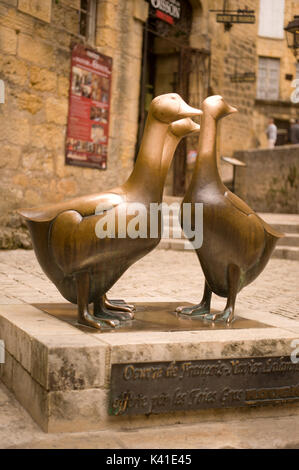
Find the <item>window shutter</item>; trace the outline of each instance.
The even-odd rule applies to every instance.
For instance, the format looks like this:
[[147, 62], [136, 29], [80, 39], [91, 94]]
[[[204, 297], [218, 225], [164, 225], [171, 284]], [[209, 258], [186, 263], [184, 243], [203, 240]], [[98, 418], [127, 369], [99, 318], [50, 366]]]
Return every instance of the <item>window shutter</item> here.
[[258, 76], [257, 89], [257, 99], [275, 100], [279, 99], [279, 86], [280, 64], [280, 60], [270, 58], [260, 57], [259, 60]]
[[266, 37], [278, 38], [283, 39], [284, 37], [284, 16], [285, 0], [260, 0], [259, 26], [258, 34], [261, 36]]
[[259, 68], [258, 75], [257, 94], [257, 98], [262, 99], [266, 99], [267, 79], [267, 74], [266, 59], [264, 58], [259, 58]]

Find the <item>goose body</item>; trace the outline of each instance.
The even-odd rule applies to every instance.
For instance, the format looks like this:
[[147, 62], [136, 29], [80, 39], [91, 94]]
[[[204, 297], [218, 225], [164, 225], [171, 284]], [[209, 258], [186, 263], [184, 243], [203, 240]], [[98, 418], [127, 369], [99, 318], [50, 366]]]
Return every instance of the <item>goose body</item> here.
[[[195, 249], [206, 280], [203, 299], [199, 304], [189, 308], [178, 307], [178, 312], [190, 315], [203, 315], [210, 320], [224, 319], [230, 323], [234, 317], [234, 308], [237, 293], [256, 278], [266, 266], [277, 241], [282, 235], [271, 227], [256, 214], [247, 204], [234, 194], [229, 191], [221, 181], [217, 167], [216, 153], [217, 123], [220, 118], [237, 110], [226, 104], [221, 96], [213, 96], [206, 99], [203, 104], [203, 114], [199, 144], [199, 150], [195, 168], [191, 182], [182, 203], [191, 203], [193, 212], [195, 203], [203, 203], [203, 242], [201, 248]], [[223, 312], [215, 314], [210, 314], [210, 305], [212, 292], [227, 299], [227, 304]]]
[[[38, 260], [45, 273], [67, 300], [78, 305], [78, 322], [100, 329], [103, 325], [116, 326], [119, 319], [133, 318], [125, 313], [128, 309], [114, 305], [109, 312], [105, 306], [105, 294], [131, 265], [154, 248], [159, 242], [162, 235], [159, 231], [156, 238], [131, 238], [127, 235], [123, 238], [118, 237], [118, 214], [125, 214], [126, 228], [135, 216], [127, 211], [131, 203], [140, 203], [146, 209], [145, 224], [149, 226], [150, 217], [149, 212], [151, 202], [162, 202], [165, 174], [170, 164], [176, 146], [181, 138], [171, 133], [170, 124], [174, 121], [201, 114], [201, 111], [190, 107], [176, 94], [167, 94], [154, 99], [151, 104], [139, 153], [134, 169], [128, 180], [121, 186], [110, 191], [77, 198], [61, 203], [48, 205], [41, 208], [20, 210], [19, 213], [25, 218], [30, 231], [34, 249]], [[107, 215], [111, 216], [115, 222], [115, 237], [100, 238], [96, 228]], [[190, 119], [188, 131], [194, 131], [195, 123]], [[89, 313], [89, 303], [94, 303], [94, 316]], [[164, 146], [164, 140], [169, 143]]]

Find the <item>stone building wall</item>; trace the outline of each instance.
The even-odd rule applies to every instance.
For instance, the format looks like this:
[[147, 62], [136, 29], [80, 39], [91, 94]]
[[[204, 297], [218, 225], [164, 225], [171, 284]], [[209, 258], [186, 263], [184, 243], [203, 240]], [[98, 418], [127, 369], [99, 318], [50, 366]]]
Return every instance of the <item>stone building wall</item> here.
[[5, 82], [5, 103], [0, 105], [0, 225], [2, 229], [0, 247], [28, 245], [20, 221], [14, 214], [15, 209], [26, 206], [34, 206], [42, 203], [60, 201], [66, 198], [107, 189], [122, 183], [132, 168], [138, 121], [139, 80], [142, 49], [142, 23], [147, 12], [147, 6], [143, 0], [97, 0], [96, 38], [93, 47], [113, 58], [112, 87], [108, 156], [108, 167], [107, 171], [65, 165], [65, 138], [68, 109], [69, 80], [72, 42], [80, 42], [78, 35], [78, 0], [0, 0], [0, 78]]
[[[65, 165], [65, 138], [68, 108], [69, 81], [72, 43], [84, 41], [78, 37], [78, 0], [0, 0], [0, 77], [5, 83], [5, 103], [0, 106], [0, 247], [19, 246], [28, 246], [28, 240], [21, 222], [14, 211], [21, 206], [34, 206], [111, 188], [123, 182], [132, 169], [135, 150], [138, 123], [140, 80], [142, 60], [143, 24], [146, 20], [148, 12], [148, 2], [144, 0], [97, 0], [96, 32], [94, 44], [90, 45], [113, 59], [111, 104], [107, 171]], [[216, 15], [208, 10], [222, 8], [218, 0], [189, 0], [193, 10], [190, 47], [210, 51], [210, 69], [207, 68], [208, 57], [200, 77], [196, 74], [190, 75], [190, 104], [199, 106], [208, 88], [210, 94], [221, 94], [229, 104], [236, 106], [240, 112], [222, 120], [220, 125], [218, 155], [231, 156], [237, 150], [243, 150], [265, 145], [265, 126], [269, 114], [285, 119], [298, 114], [298, 106], [290, 106], [291, 82], [284, 79], [286, 73], [294, 74], [295, 60], [284, 40], [273, 40], [258, 37], [259, 0], [246, 0], [247, 7], [256, 10], [256, 24], [234, 24], [229, 32], [224, 32], [224, 25], [216, 22]], [[281, 57], [281, 101], [274, 103], [256, 101], [256, 83], [233, 83], [230, 76], [237, 72], [257, 71], [258, 55]], [[285, 24], [295, 15], [297, 8], [295, 0], [286, 0]], [[232, 178], [232, 167], [221, 163], [221, 172], [225, 181]], [[188, 149], [197, 148], [197, 138], [189, 137]], [[171, 170], [168, 179], [172, 185]], [[191, 165], [187, 178], [191, 176]]]
[[[252, 147], [252, 136], [251, 131], [253, 120], [253, 111], [255, 96], [255, 83], [233, 83], [231, 80], [231, 75], [253, 71], [256, 65], [256, 46], [257, 24], [234, 24], [229, 31], [224, 31], [224, 25], [220, 23], [216, 23], [215, 13], [210, 15], [211, 59], [211, 94], [221, 94], [227, 102], [237, 108], [240, 113], [224, 118], [221, 123], [220, 151], [221, 155], [227, 155], [231, 156], [236, 149], [246, 149]], [[257, 10], [257, 0], [255, 0], [245, 1], [249, 9]], [[219, 6], [219, 2], [215, 2]]]
[[254, 210], [261, 212], [290, 213], [298, 213], [299, 209], [299, 145], [278, 146], [273, 149], [261, 149], [235, 152], [234, 156], [247, 164], [247, 167], [237, 167], [236, 171], [235, 188], [236, 194], [246, 201]]
[[[218, 152], [219, 164], [223, 179], [229, 181], [232, 177], [232, 170], [231, 166], [220, 161], [220, 156], [232, 156], [235, 150], [248, 149], [254, 146], [253, 124], [254, 116], [254, 107], [256, 92], [256, 83], [233, 83], [230, 75], [255, 71], [257, 58], [256, 53], [256, 42], [258, 22], [254, 24], [234, 24], [229, 31], [224, 31], [224, 25], [216, 22], [216, 14], [208, 10], [221, 9], [223, 5], [216, 0], [203, 0], [199, 3], [194, 0], [192, 4], [195, 12], [191, 39], [191, 47], [205, 47], [210, 49], [210, 63], [209, 94], [221, 94], [227, 102], [238, 109], [239, 113], [226, 117], [219, 123]], [[248, 9], [254, 9], [258, 20], [258, 0], [250, 0], [246, 2]], [[201, 3], [201, 9], [195, 8], [196, 4]]]
[[[255, 138], [254, 147], [267, 147], [267, 139], [265, 131], [267, 127], [269, 118], [270, 117], [280, 120], [288, 121], [292, 118], [299, 118], [299, 105], [292, 104], [290, 100], [291, 96], [294, 91], [294, 87], [292, 85], [293, 81], [296, 77], [296, 59], [292, 51], [287, 44], [286, 35], [282, 39], [257, 36], [257, 57], [267, 57], [276, 59], [280, 59], [279, 95], [279, 99], [276, 101], [261, 100], [257, 99], [255, 103], [254, 116], [254, 125], [253, 130]], [[284, 27], [293, 20], [294, 16], [299, 14], [299, 3], [295, 0], [285, 0], [284, 21]], [[290, 81], [285, 75], [289, 75], [293, 77]], [[256, 73], [258, 73], [258, 65], [256, 65]]]

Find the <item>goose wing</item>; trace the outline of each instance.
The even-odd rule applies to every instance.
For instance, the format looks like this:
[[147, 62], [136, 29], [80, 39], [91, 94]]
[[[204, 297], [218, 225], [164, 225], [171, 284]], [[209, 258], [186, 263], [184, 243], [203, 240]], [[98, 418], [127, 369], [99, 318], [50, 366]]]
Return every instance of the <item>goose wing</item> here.
[[49, 245], [56, 263], [63, 272], [69, 274], [83, 269], [87, 269], [94, 264], [96, 259], [102, 259], [104, 261], [111, 251], [111, 246], [114, 236], [110, 237], [105, 232], [104, 238], [100, 235], [97, 227], [98, 223], [104, 220], [103, 224], [107, 223], [106, 215], [110, 212], [114, 218], [124, 198], [119, 197], [119, 199], [113, 198], [109, 199], [103, 198], [97, 198], [97, 204], [90, 215], [83, 216], [78, 210], [74, 209], [65, 210], [56, 216], [51, 225], [51, 230], [49, 234]]
[[231, 192], [227, 190], [224, 195], [232, 204], [235, 208], [242, 212], [246, 214], [246, 215], [255, 214], [255, 212], [241, 199], [237, 196]]
[[268, 234], [273, 236], [276, 238], [280, 238], [284, 236], [285, 235], [278, 231], [268, 224], [259, 216], [241, 199], [230, 191], [226, 191], [225, 193], [225, 197], [230, 201], [235, 208], [249, 216], [249, 215], [253, 215], [256, 219], [256, 221], [259, 221], [262, 225], [264, 229]]
[[119, 194], [111, 192], [112, 193], [102, 193], [79, 197], [60, 203], [47, 205], [37, 208], [21, 209], [17, 212], [26, 219], [37, 222], [44, 222], [52, 220], [60, 214], [66, 211], [76, 211], [83, 217], [88, 216], [107, 211], [124, 202], [125, 198]]

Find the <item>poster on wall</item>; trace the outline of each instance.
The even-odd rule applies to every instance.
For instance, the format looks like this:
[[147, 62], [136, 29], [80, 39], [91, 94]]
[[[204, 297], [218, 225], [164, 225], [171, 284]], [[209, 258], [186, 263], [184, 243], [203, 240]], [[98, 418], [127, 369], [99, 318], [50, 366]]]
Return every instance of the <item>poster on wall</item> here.
[[112, 58], [104, 55], [78, 44], [73, 49], [72, 54], [69, 102], [69, 109], [66, 142], [66, 164], [77, 165], [86, 167], [97, 168], [105, 170], [107, 168], [109, 125], [110, 97], [112, 69]]

